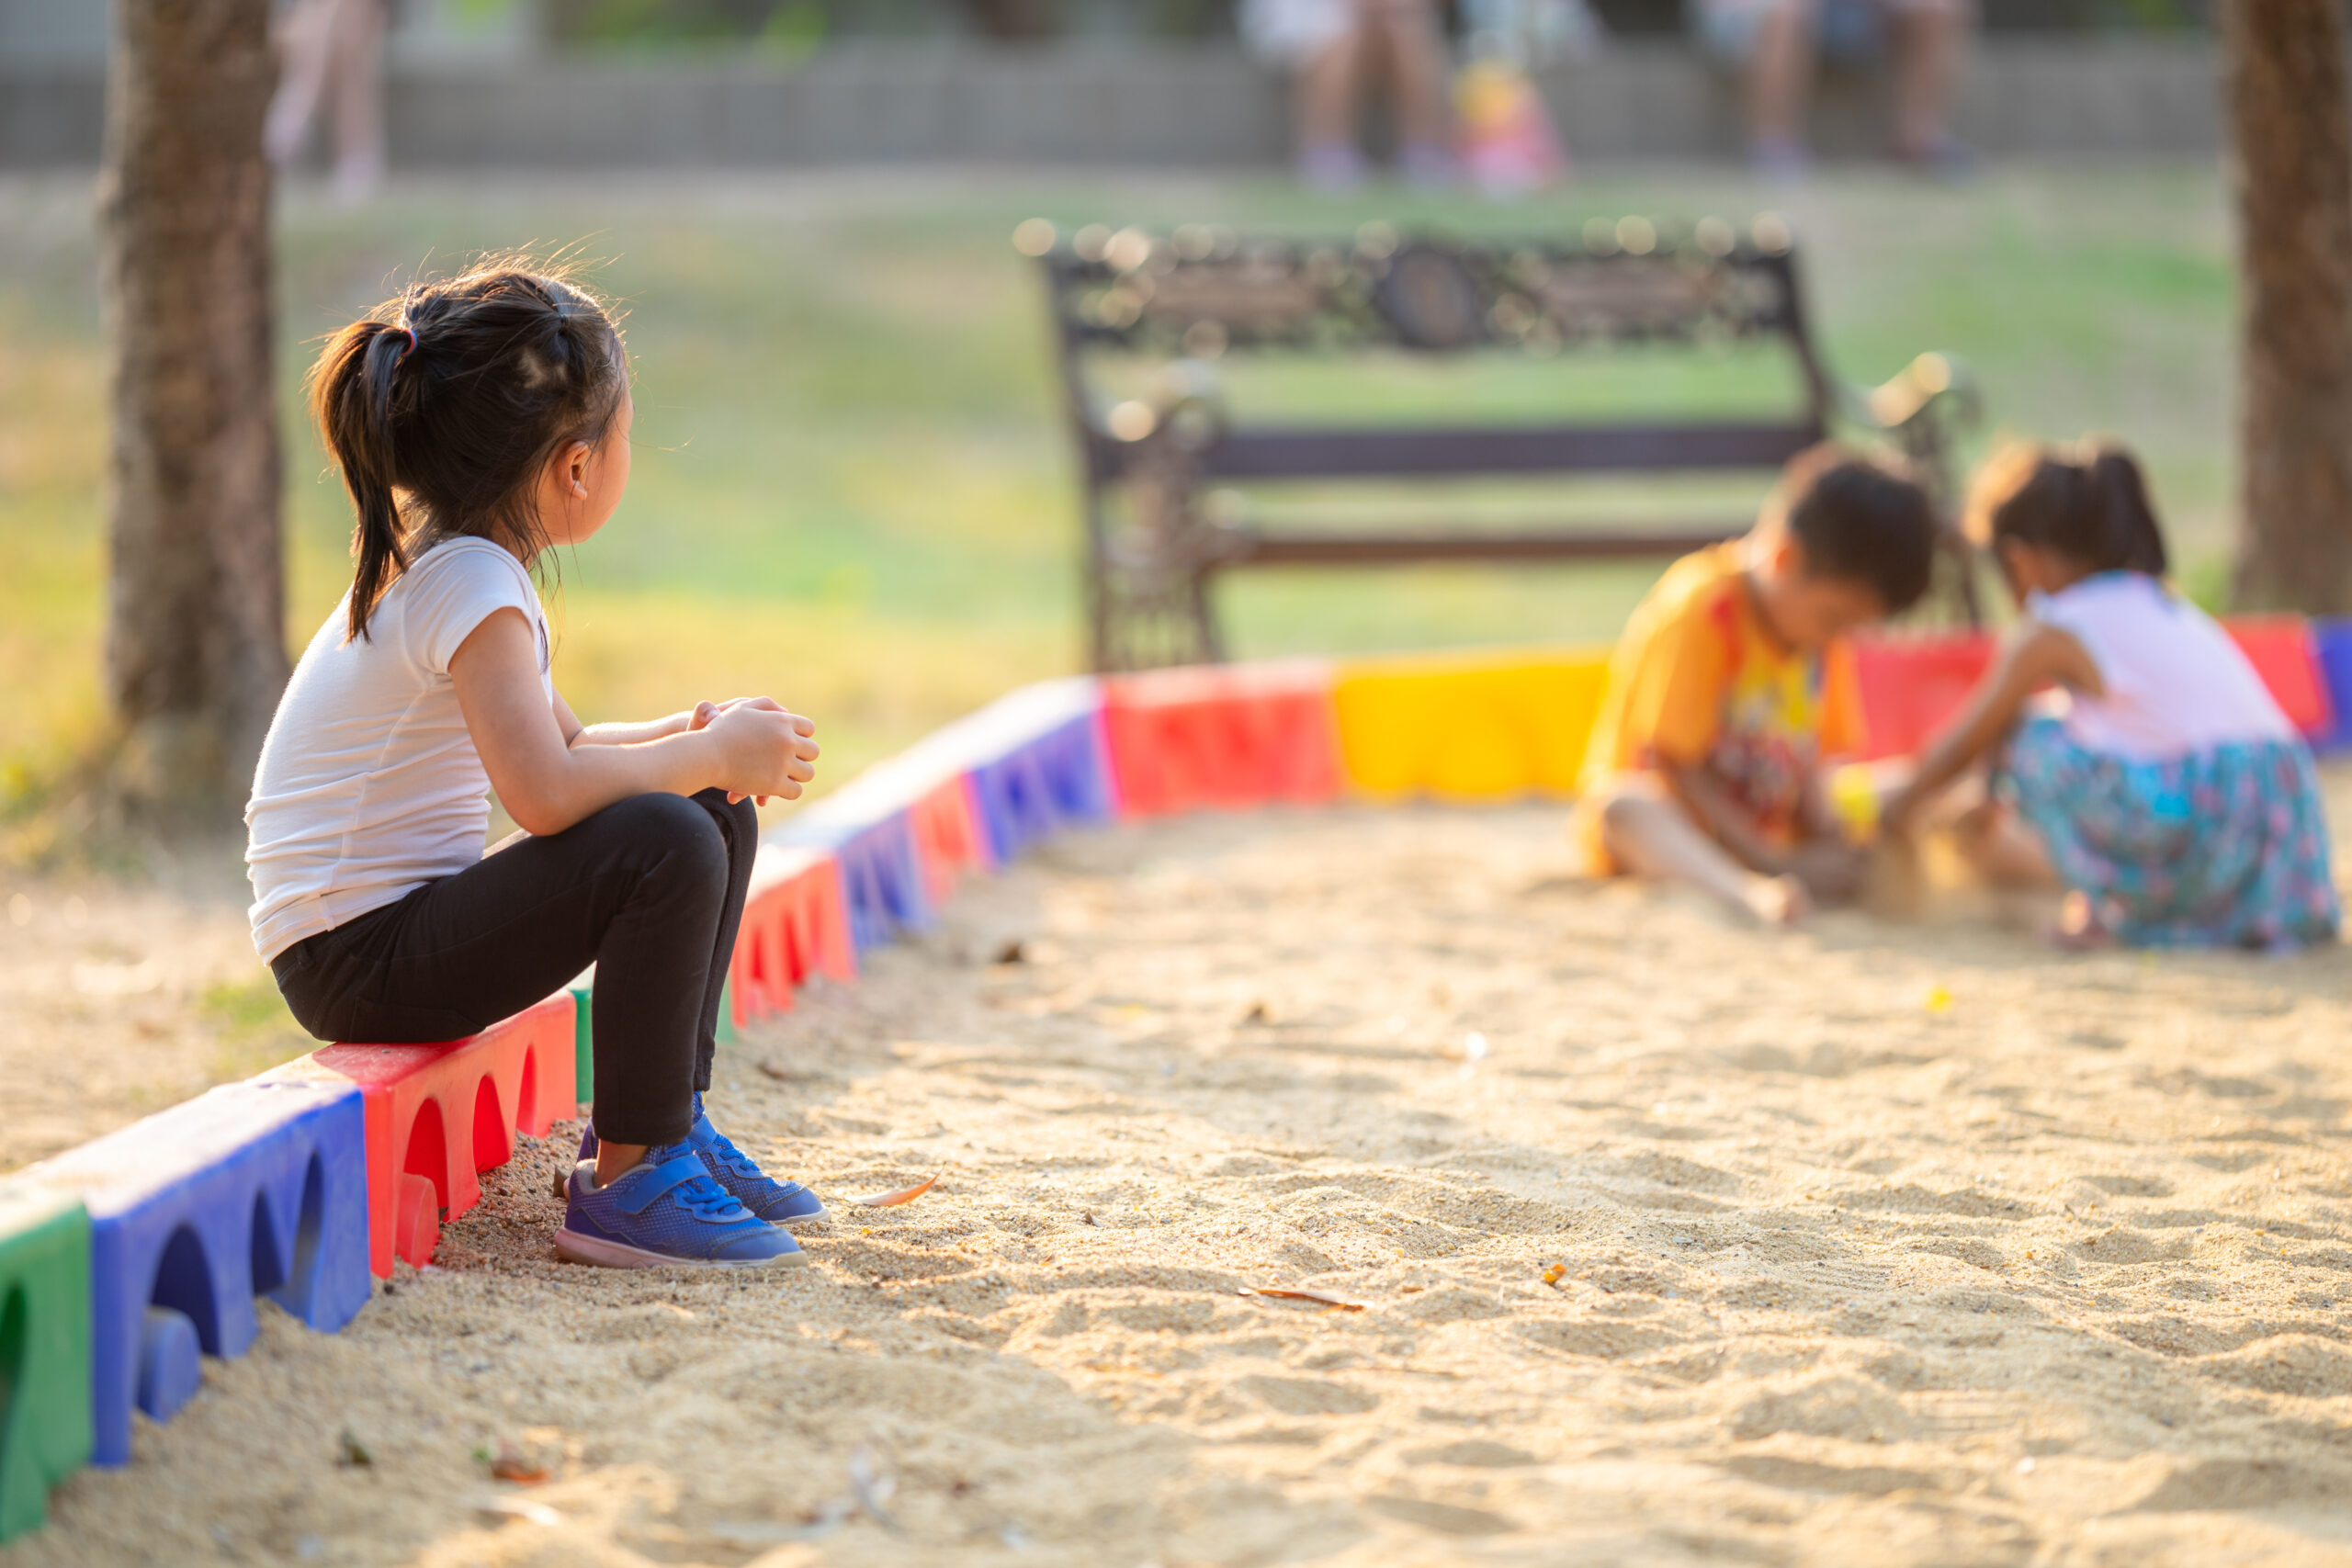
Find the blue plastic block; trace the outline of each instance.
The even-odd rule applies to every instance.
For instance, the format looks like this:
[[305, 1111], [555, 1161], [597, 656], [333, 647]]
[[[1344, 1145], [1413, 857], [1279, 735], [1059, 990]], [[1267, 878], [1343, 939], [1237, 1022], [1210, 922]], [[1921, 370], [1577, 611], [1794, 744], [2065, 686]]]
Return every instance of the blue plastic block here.
[[860, 953], [888, 943], [900, 932], [926, 929], [934, 918], [908, 808], [921, 782], [901, 758], [860, 774], [846, 786], [789, 818], [774, 838], [778, 846], [823, 852], [836, 859], [854, 944]]
[[89, 1211], [92, 1348], [90, 1401], [95, 1463], [119, 1465], [129, 1461], [134, 1403], [163, 1420], [190, 1393], [183, 1319], [203, 1352], [222, 1358], [242, 1355], [258, 1332], [257, 1301], [266, 1295], [315, 1330], [338, 1330], [371, 1295], [365, 1130], [360, 1089], [345, 1084], [256, 1081], [223, 1087], [22, 1172], [20, 1180], [79, 1195]]
[[889, 942], [901, 931], [923, 930], [932, 923], [933, 914], [909, 817], [900, 811], [834, 847], [854, 945], [861, 953]]
[[197, 1394], [201, 1383], [201, 1344], [194, 1321], [186, 1314], [172, 1308], [151, 1305], [144, 1312], [134, 1396], [137, 1406], [158, 1421], [166, 1421]]
[[995, 857], [1001, 864], [1067, 826], [1111, 820], [1115, 812], [1100, 714], [1089, 711], [1009, 747], [1001, 756], [976, 763], [970, 770], [975, 795]]
[[2311, 623], [2319, 664], [2331, 702], [2335, 723], [2330, 732], [2315, 738], [2315, 744], [2324, 750], [2340, 750], [2352, 745], [2352, 620], [2330, 619]]

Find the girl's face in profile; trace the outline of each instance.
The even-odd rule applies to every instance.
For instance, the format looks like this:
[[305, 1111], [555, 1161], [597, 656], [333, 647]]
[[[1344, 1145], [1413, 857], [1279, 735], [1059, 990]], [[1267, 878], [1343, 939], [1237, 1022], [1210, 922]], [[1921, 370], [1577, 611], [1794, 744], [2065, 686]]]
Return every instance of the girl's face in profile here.
[[550, 460], [540, 483], [539, 515], [550, 546], [579, 545], [594, 536], [610, 520], [626, 490], [631, 468], [630, 430], [633, 423], [633, 396], [626, 390], [604, 439], [594, 446], [575, 442], [559, 451]]

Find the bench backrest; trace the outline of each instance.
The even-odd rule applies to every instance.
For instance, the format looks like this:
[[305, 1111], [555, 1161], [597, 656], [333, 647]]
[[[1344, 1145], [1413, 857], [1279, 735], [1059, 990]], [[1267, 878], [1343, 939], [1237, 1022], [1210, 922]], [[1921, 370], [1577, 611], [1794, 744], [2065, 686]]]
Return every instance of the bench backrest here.
[[1257, 239], [1203, 225], [1165, 232], [1083, 229], [1066, 243], [1042, 225], [1024, 225], [1018, 241], [1044, 265], [1066, 384], [1092, 486], [1120, 475], [1132, 450], [1132, 434], [1112, 430], [1086, 376], [1089, 351], [1105, 349], [1167, 360], [1285, 350], [1328, 353], [1380, 349], [1436, 355], [1487, 348], [1554, 355], [1603, 344], [1775, 339], [1790, 351], [1804, 389], [1804, 407], [1782, 420], [1354, 427], [1236, 424], [1201, 450], [1204, 476], [1258, 479], [1774, 468], [1828, 433], [1830, 387], [1807, 328], [1789, 230], [1778, 219], [1763, 218], [1743, 233], [1718, 219], [1679, 229], [1637, 219], [1589, 224], [1577, 239], [1517, 242], [1402, 239], [1384, 225], [1368, 225], [1350, 243]]

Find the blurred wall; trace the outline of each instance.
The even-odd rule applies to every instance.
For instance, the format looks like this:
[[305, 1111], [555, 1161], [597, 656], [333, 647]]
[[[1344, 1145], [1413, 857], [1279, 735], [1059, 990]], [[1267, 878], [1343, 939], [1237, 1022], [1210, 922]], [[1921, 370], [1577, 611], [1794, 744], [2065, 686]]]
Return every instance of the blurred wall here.
[[[391, 62], [391, 146], [396, 167], [784, 165], [936, 161], [1194, 166], [1278, 164], [1288, 155], [1288, 108], [1283, 83], [1223, 40], [1127, 42], [1073, 39], [1009, 47], [960, 39], [842, 39], [804, 55], [748, 45], [732, 51], [540, 51], [522, 34], [477, 37], [404, 30]], [[2195, 33], [2137, 36], [1995, 34], [1981, 41], [1959, 115], [1960, 134], [1988, 154], [2212, 154], [2221, 147], [2214, 58], [2209, 39]], [[1600, 58], [1547, 73], [1543, 85], [1575, 154], [1585, 159], [1736, 156], [1741, 139], [1732, 85], [1674, 37], [1620, 36]], [[0, 166], [71, 167], [96, 162], [104, 78], [102, 38], [96, 51], [0, 49]], [[1827, 155], [1875, 153], [1883, 144], [1883, 81], [1833, 73], [1821, 97], [1815, 132]], [[0, 0], [0, 45], [10, 45], [12, 19], [36, 12], [102, 10], [80, 0]]]

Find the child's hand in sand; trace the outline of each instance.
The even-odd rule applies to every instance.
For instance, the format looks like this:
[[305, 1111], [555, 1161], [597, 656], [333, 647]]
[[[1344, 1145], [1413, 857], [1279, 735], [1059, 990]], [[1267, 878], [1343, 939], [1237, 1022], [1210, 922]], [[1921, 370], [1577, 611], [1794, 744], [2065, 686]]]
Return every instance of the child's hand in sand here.
[[1825, 836], [1805, 841], [1787, 856], [1783, 871], [1798, 881], [1813, 903], [1828, 904], [1849, 903], [1860, 896], [1869, 874], [1869, 852], [1841, 838]]
[[1803, 880], [1793, 874], [1773, 875], [1754, 874], [1748, 880], [1742, 902], [1757, 919], [1767, 926], [1792, 927], [1803, 923], [1813, 912], [1813, 901]]
[[689, 729], [721, 731], [722, 751], [729, 775], [776, 780], [770, 788], [728, 788], [729, 805], [750, 796], [763, 806], [773, 797], [797, 799], [802, 785], [813, 778], [813, 763], [821, 753], [813, 738], [813, 720], [792, 713], [770, 697], [759, 696], [696, 704], [690, 721]]

